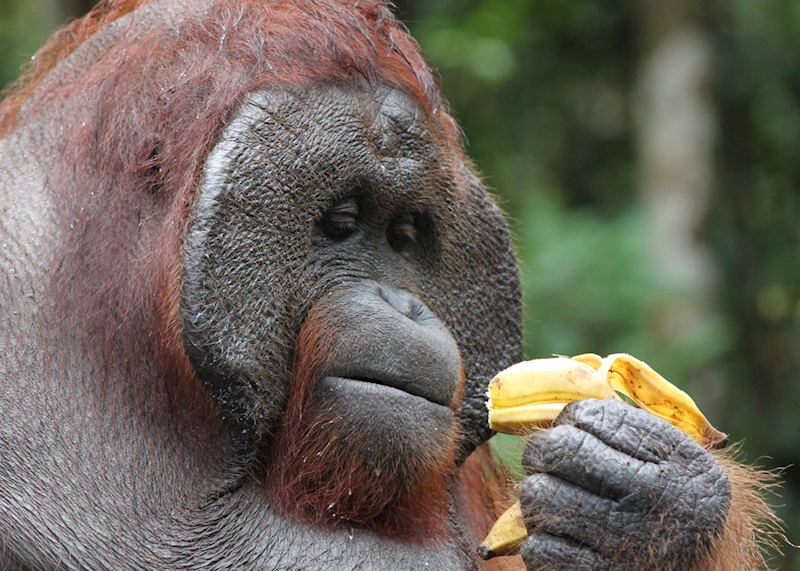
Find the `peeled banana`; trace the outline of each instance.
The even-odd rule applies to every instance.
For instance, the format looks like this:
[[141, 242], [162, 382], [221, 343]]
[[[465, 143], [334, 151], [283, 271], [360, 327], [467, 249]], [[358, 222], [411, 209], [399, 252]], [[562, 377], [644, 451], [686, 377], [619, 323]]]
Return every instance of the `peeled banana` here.
[[[645, 410], [665, 420], [680, 429], [703, 446], [711, 448], [725, 445], [727, 436], [712, 426], [688, 394], [676, 387], [639, 359], [626, 354], [612, 354], [605, 358], [589, 353], [570, 358], [562, 357], [540, 359], [518, 363], [501, 372], [489, 383], [488, 396], [489, 424], [492, 429], [499, 432], [522, 435], [528, 434], [533, 428], [549, 426], [568, 403], [585, 398], [616, 398], [622, 400], [623, 395]], [[527, 536], [519, 504], [515, 502], [497, 521], [479, 548], [479, 552], [484, 559], [514, 553]]]
[[488, 396], [489, 422], [492, 429], [499, 432], [524, 435], [530, 433], [532, 428], [550, 425], [567, 403], [587, 398], [615, 398], [616, 394], [610, 383], [599, 376], [592, 366], [564, 357], [557, 357], [527, 361], [518, 363], [501, 372], [489, 383]]

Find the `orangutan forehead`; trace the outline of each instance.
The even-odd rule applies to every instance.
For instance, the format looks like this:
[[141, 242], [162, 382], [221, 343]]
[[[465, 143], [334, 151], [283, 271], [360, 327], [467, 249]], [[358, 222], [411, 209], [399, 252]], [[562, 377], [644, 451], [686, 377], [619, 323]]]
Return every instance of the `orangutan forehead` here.
[[415, 99], [401, 90], [383, 84], [328, 82], [305, 88], [291, 88], [256, 92], [249, 96], [237, 117], [238, 129], [267, 129], [275, 131], [282, 130], [292, 132], [296, 138], [320, 136], [335, 137], [344, 133], [358, 134], [367, 137], [379, 152], [386, 154], [412, 152], [415, 146], [433, 145], [433, 136], [438, 130], [438, 124], [430, 118]]
[[376, 186], [393, 189], [394, 195], [415, 194], [414, 189], [437, 187], [452, 188], [454, 184], [448, 158], [449, 147], [436, 122], [424, 111], [413, 97], [395, 88], [364, 83], [348, 84], [336, 82], [316, 85], [305, 89], [291, 88], [259, 91], [250, 95], [223, 133], [220, 141], [209, 156], [205, 171], [205, 182], [222, 190], [230, 187], [245, 173], [256, 172], [269, 188], [305, 189], [324, 194], [324, 185], [337, 186], [336, 181], [349, 180], [371, 181]]

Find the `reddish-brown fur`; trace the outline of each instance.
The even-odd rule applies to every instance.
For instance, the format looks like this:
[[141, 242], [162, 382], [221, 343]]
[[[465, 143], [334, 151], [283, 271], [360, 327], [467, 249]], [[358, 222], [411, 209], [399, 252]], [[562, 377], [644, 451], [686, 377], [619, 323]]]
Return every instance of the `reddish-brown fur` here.
[[[66, 224], [79, 231], [64, 249], [75, 254], [62, 265], [74, 271], [55, 276], [54, 290], [71, 312], [88, 317], [91, 348], [113, 355], [130, 330], [106, 319], [111, 313], [125, 319], [150, 321], [137, 329], [162, 331], [158, 344], [168, 365], [184, 376], [192, 376], [181, 346], [176, 286], [180, 277], [179, 242], [205, 157], [243, 98], [258, 88], [307, 85], [319, 81], [365, 81], [390, 83], [413, 95], [436, 120], [455, 153], [459, 151], [456, 126], [444, 108], [433, 77], [412, 40], [382, 2], [352, 2], [295, 0], [272, 6], [263, 0], [221, 2], [182, 21], [178, 31], [158, 26], [135, 30], [135, 35], [107, 50], [75, 77], [52, 79], [47, 74], [95, 33], [147, 3], [142, 0], [110, 0], [54, 35], [33, 59], [26, 74], [0, 104], [0, 135], [75, 96], [88, 110], [72, 118], [60, 151], [66, 162], [60, 185]], [[129, 241], [139, 223], [140, 193], [153, 193], [164, 222], [153, 229], [158, 250], [140, 254], [127, 276], [118, 269], [131, 266]], [[97, 207], [81, 208], [106, 197], [88, 197], [88, 189], [115, 189], [113, 199], [104, 200], [102, 218], [96, 217]], [[103, 281], [85, 288], [85, 276], [100, 276]]]
[[787, 543], [782, 524], [764, 497], [764, 493], [778, 485], [777, 474], [773, 471], [765, 471], [743, 464], [736, 459], [739, 448], [735, 446], [724, 450], [712, 452], [716, 459], [725, 468], [731, 483], [731, 507], [727, 517], [726, 526], [721, 536], [712, 546], [707, 557], [696, 566], [695, 571], [758, 571], [771, 568], [771, 557], [780, 553], [782, 547]]
[[[178, 27], [129, 25], [121, 20], [146, 4], [146, 0], [106, 0], [87, 16], [64, 27], [35, 55], [26, 72], [0, 104], [0, 136], [55, 111], [68, 127], [53, 151], [64, 163], [50, 175], [58, 182], [57, 207], [64, 215], [64, 260], [52, 281], [56, 312], [85, 327], [84, 351], [107, 372], [125, 370], [125, 378], [103, 387], [111, 397], [123, 390], [142, 402], [142, 410], [170, 416], [193, 401], [196, 422], [219, 429], [219, 419], [195, 375], [184, 350], [179, 319], [180, 243], [205, 157], [246, 95], [263, 87], [301, 87], [323, 81], [364, 81], [392, 85], [412, 95], [438, 126], [436, 136], [455, 154], [462, 154], [458, 130], [443, 104], [433, 76], [414, 42], [382, 1], [292, 0], [271, 4], [265, 0], [224, 1], [186, 16]], [[445, 534], [448, 475], [454, 467], [455, 445], [432, 460], [421, 478], [404, 486], [384, 475], [378, 478], [328, 443], [325, 423], [337, 421], [310, 407], [308, 393], [327, 356], [323, 333], [330, 334], [322, 317], [307, 320], [299, 341], [284, 431], [279, 429], [269, 476], [269, 491], [284, 510], [315, 519], [346, 519], [379, 529], [388, 534], [419, 540]], [[79, 57], [79, 47], [116, 21], [124, 27], [113, 47], [86, 61], [78, 75], [58, 69], [68, 57]], [[79, 101], [66, 118], [60, 115], [62, 101]], [[149, 196], [148, 212], [141, 212], [142, 196]], [[147, 237], [141, 250], [136, 248], [136, 238]]]
[[[461, 153], [456, 126], [444, 107], [432, 75], [414, 42], [381, 1], [294, 0], [272, 5], [264, 0], [224, 1], [186, 16], [178, 27], [123, 24], [122, 41], [87, 61], [79, 74], [61, 73], [58, 65], [110, 25], [147, 4], [147, 0], [109, 0], [55, 34], [32, 60], [27, 71], [0, 104], [0, 135], [54, 112], [65, 125], [64, 136], [49, 151], [62, 157], [50, 175], [64, 226], [64, 258], [53, 278], [52, 290], [57, 310], [81, 323], [86, 331], [85, 350], [108, 370], [126, 370], [131, 384], [139, 383], [139, 394], [158, 402], [183, 402], [188, 397], [213, 416], [185, 355], [179, 322], [180, 242], [204, 159], [244, 97], [259, 88], [306, 85], [322, 81], [366, 81], [393, 85], [413, 95], [441, 128], [437, 135], [456, 153]], [[146, 250], [137, 250], [130, 238], [151, 232]], [[160, 362], [140, 366], [141, 355], [160, 354]], [[152, 196], [152, 212], [141, 212], [142, 194]], [[70, 108], [70, 117], [60, 116], [64, 100], [81, 103]]]
[[[484, 444], [473, 453], [459, 470], [460, 492], [459, 498], [467, 508], [471, 524], [472, 538], [475, 545], [481, 544], [497, 518], [516, 500], [509, 477], [493, 460], [488, 444]], [[514, 556], [497, 557], [483, 563], [483, 571], [524, 571], [525, 567], [519, 554]]]
[[[454, 466], [457, 427], [454, 422], [452, 439], [448, 449], [417, 460], [417, 466], [407, 466], [408, 458], [380, 458], [380, 452], [369, 452], [376, 443], [365, 442], [362, 435], [353, 430], [349, 421], [338, 417], [312, 399], [312, 390], [330, 360], [335, 357], [329, 349], [336, 328], [325, 318], [326, 308], [316, 304], [305, 321], [297, 341], [289, 401], [267, 473], [268, 489], [281, 510], [319, 522], [355, 524], [379, 530], [384, 534], [421, 543], [440, 538], [446, 533], [447, 511], [447, 484]], [[377, 473], [363, 459], [365, 454], [377, 458], [381, 471]]]

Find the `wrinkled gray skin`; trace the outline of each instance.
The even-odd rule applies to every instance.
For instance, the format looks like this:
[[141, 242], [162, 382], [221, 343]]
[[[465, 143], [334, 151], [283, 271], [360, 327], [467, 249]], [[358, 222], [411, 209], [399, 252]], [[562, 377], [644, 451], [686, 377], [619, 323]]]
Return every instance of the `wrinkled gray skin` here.
[[[197, 200], [186, 244], [183, 321], [190, 356], [218, 402], [222, 402], [232, 431], [248, 441], [258, 440], [279, 422], [288, 387], [280, 384], [263, 387], [263, 379], [290, 368], [286, 348], [293, 340], [276, 338], [284, 329], [295, 335], [301, 318], [313, 304], [321, 305], [338, 332], [329, 342], [337, 359], [322, 376], [368, 378], [426, 398], [445, 410], [453, 401], [459, 380], [459, 353], [448, 331], [458, 340], [468, 370], [474, 370], [477, 359], [510, 360], [518, 350], [518, 283], [501, 216], [463, 164], [457, 173], [427, 131], [423, 114], [414, 102], [397, 91], [383, 88], [372, 91], [333, 86], [294, 94], [282, 92], [256, 94], [228, 128], [222, 141], [209, 157], [204, 188]], [[482, 414], [484, 394], [477, 384], [467, 393], [465, 419]], [[466, 251], [465, 245], [474, 234], [490, 236], [488, 244], [503, 244], [502, 251]], [[420, 430], [406, 442], [396, 428], [393, 442], [399, 447], [431, 446]], [[474, 312], [458, 307], [461, 297], [451, 294], [453, 288], [468, 290], [461, 295], [477, 298]], [[480, 293], [480, 279], [499, 279], [501, 284], [493, 292]], [[449, 425], [450, 415], [434, 406], [423, 416], [440, 415], [443, 430]], [[479, 314], [496, 304], [508, 308], [491, 320]], [[380, 402], [354, 400], [371, 417]], [[468, 429], [474, 439], [483, 439], [485, 420]], [[408, 418], [401, 426], [421, 426], [425, 418]], [[447, 200], [460, 205], [457, 211], [442, 207]], [[415, 237], [406, 239], [402, 233], [411, 227]], [[475, 324], [483, 322], [489, 329], [476, 332]], [[478, 373], [484, 378], [492, 374], [489, 367]], [[471, 256], [482, 256], [481, 263], [469, 262]], [[464, 193], [463, 180], [474, 186]], [[393, 402], [385, 413], [399, 409]]]
[[526, 444], [522, 462], [530, 475], [522, 484], [520, 494], [522, 509], [530, 535], [522, 548], [522, 555], [529, 569], [582, 569], [600, 571], [650, 569], [687, 570], [696, 564], [698, 555], [706, 552], [713, 537], [721, 532], [730, 502], [730, 484], [723, 470], [705, 450], [680, 431], [648, 413], [614, 400], [588, 400], [576, 402], [565, 408], [552, 429], [535, 433]]
[[[0, 140], [0, 569], [479, 569], [462, 503], [453, 487], [449, 510], [449, 539], [423, 548], [356, 527], [318, 528], [275, 512], [256, 468], [269, 460], [269, 442], [278, 430], [287, 395], [292, 346], [306, 311], [326, 296], [343, 326], [335, 366], [324, 372], [314, 396], [352, 415], [355, 426], [369, 426], [378, 458], [407, 458], [409, 466], [447, 440], [455, 369], [463, 366], [466, 382], [459, 418], [464, 431], [460, 459], [488, 437], [482, 401], [487, 378], [520, 357], [519, 281], [503, 217], [472, 173], [437, 146], [424, 113], [407, 96], [382, 86], [324, 85], [302, 92], [255, 92], [235, 116], [207, 160], [184, 243], [181, 312], [187, 350], [225, 423], [198, 427], [190, 410], [153, 423], [133, 391], [120, 388], [126, 373], [87, 356], [79, 316], [54, 317], [47, 308], [49, 276], [65, 258], [61, 246], [71, 238], [49, 177], [60, 160], [51, 141], [59, 136], [69, 106]], [[574, 405], [566, 410], [557, 428], [537, 434], [524, 456], [533, 475], [523, 483], [521, 496], [531, 535], [522, 552], [531, 569], [632, 569], [644, 564], [648, 552], [663, 554], [664, 568], [685, 568], [722, 524], [729, 499], [728, 481], [711, 457], [664, 423], [610, 401]], [[323, 224], [332, 209], [356, 194], [359, 198], [360, 230], [332, 239]], [[148, 232], [158, 221], [157, 208], [141, 197], [142, 216], [130, 260], [156, 246]], [[388, 238], [399, 213], [421, 213], [417, 243]], [[84, 53], [104, 48], [114, 31], [96, 36]], [[351, 378], [374, 381], [368, 395], [345, 380]], [[87, 288], [104, 282], [101, 275], [80, 281]], [[100, 385], [114, 389], [113, 407]], [[113, 189], [96, 189], [100, 198], [113, 196]], [[380, 344], [391, 338], [392, 352]]]

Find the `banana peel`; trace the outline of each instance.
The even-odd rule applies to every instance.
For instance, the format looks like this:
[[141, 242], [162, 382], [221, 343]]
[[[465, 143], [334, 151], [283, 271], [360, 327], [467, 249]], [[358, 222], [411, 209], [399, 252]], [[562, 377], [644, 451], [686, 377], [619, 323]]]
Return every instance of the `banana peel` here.
[[[672, 384], [641, 360], [626, 354], [613, 354], [603, 358], [596, 354], [588, 353], [569, 358], [563, 357], [540, 359], [518, 363], [501, 372], [489, 383], [488, 394], [489, 425], [496, 432], [520, 435], [529, 434], [533, 428], [550, 426], [567, 403], [586, 398], [614, 398], [625, 400], [622, 395], [643, 409], [663, 419], [684, 432], [704, 447], [715, 448], [726, 446], [727, 436], [712, 426], [688, 394]], [[515, 553], [527, 534], [518, 501], [500, 516], [479, 548], [479, 552], [483, 559]]]
[[489, 534], [479, 548], [479, 553], [484, 561], [497, 556], [515, 554], [519, 546], [527, 537], [527, 531], [524, 522], [519, 502], [516, 502], [499, 517]]

